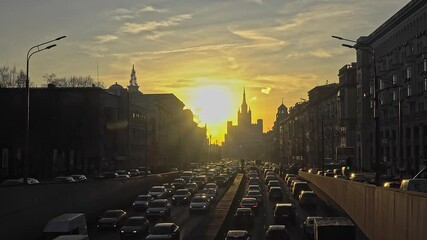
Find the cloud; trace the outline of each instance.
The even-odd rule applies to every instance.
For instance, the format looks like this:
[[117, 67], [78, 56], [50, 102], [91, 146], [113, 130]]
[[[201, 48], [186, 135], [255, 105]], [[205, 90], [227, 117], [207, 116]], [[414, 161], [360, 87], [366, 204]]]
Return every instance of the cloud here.
[[175, 31], [171, 31], [163, 32], [154, 31], [152, 32], [151, 33], [146, 35], [145, 38], [145, 39], [154, 41], [159, 39], [160, 38], [164, 36], [173, 34], [174, 32]]
[[240, 66], [236, 63], [236, 61], [234, 57], [227, 57], [227, 61], [229, 62], [229, 68], [232, 69], [236, 69]]
[[229, 28], [229, 31], [235, 35], [236, 35], [244, 39], [250, 40], [252, 42], [249, 44], [242, 44], [241, 48], [256, 47], [274, 47], [276, 46], [281, 47], [285, 45], [285, 41], [272, 37], [264, 35], [261, 33], [254, 30], [234, 30], [231, 28]]
[[150, 12], [163, 13], [167, 13], [170, 11], [167, 9], [157, 9], [151, 6], [147, 6], [139, 10], [141, 12]]
[[154, 31], [161, 28], [168, 28], [170, 27], [179, 25], [180, 23], [184, 21], [192, 18], [192, 14], [183, 14], [181, 15], [173, 16], [165, 20], [161, 21], [152, 21], [144, 23], [134, 23], [126, 22], [120, 29], [121, 32], [135, 34], [146, 31]]
[[115, 35], [108, 34], [106, 35], [100, 35], [95, 37], [98, 41], [98, 43], [104, 43], [113, 41], [118, 39], [119, 38]]
[[311, 55], [321, 58], [327, 58], [331, 57], [331, 54], [326, 51], [323, 49], [318, 49], [314, 51], [311, 51], [310, 53]]
[[257, 96], [252, 96], [254, 97], [251, 97], [249, 101], [252, 102], [258, 101], [257, 100]]
[[264, 0], [246, 0], [249, 2], [258, 4], [262, 5], [264, 2]]
[[265, 94], [270, 94], [270, 93], [272, 89], [271, 87], [265, 87], [267, 88], [263, 88], [262, 87], [261, 92]]

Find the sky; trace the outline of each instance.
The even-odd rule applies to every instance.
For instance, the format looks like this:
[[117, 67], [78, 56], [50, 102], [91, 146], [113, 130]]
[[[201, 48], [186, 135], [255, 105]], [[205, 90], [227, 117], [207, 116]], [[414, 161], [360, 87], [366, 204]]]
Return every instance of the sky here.
[[242, 102], [242, 94], [245, 87], [248, 105], [252, 108], [252, 121], [264, 119], [264, 132], [272, 128], [277, 110], [282, 101], [288, 108], [307, 97], [307, 92], [316, 86], [338, 81], [337, 73], [342, 66], [355, 60], [355, 52], [351, 49], [341, 47], [342, 42], [331, 38], [332, 34], [355, 40], [361, 36], [368, 35], [410, 1], [407, 0], [208, 0], [0, 0], [0, 65], [25, 69], [27, 50], [35, 45], [63, 35], [67, 37], [55, 43], [59, 46], [32, 56], [30, 64], [30, 80], [39, 87], [43, 85], [43, 75], [53, 73], [60, 77], [77, 76], [90, 76], [103, 82], [106, 88], [116, 82], [128, 87], [132, 66], [134, 64], [140, 89], [144, 93], [174, 93], [195, 115], [195, 119], [202, 127], [206, 123], [213, 141], [220, 143], [224, 138], [227, 120], [237, 121], [237, 111]]

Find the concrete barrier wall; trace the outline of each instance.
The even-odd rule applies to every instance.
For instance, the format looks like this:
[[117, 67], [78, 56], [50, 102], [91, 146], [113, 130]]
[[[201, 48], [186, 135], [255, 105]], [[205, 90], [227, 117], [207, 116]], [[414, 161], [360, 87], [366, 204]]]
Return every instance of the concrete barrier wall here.
[[298, 172], [300, 176], [318, 187], [339, 205], [359, 227], [370, 240], [407, 239], [422, 240], [426, 239], [427, 233], [427, 193], [422, 193], [379, 187], [373, 185], [338, 179], [311, 174], [304, 172]]
[[46, 223], [52, 218], [65, 213], [85, 213], [88, 221], [94, 220], [106, 209], [128, 208], [137, 195], [146, 193], [151, 186], [160, 184], [171, 181], [178, 176], [178, 172], [171, 173], [151, 175], [146, 177], [123, 179], [117, 179], [67, 184], [43, 184], [23, 186], [5, 187], [0, 188], [0, 235], [2, 239], [16, 239], [20, 240], [37, 239], [41, 237], [42, 231]]

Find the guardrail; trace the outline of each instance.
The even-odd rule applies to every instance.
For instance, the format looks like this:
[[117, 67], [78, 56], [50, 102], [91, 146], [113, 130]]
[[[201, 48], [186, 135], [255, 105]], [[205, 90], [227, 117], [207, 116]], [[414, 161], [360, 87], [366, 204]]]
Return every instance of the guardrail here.
[[338, 179], [316, 175], [300, 171], [299, 175], [319, 188], [341, 207], [359, 227], [370, 240], [407, 239], [422, 240], [427, 238], [427, 193], [421, 193], [410, 191], [405, 191], [397, 189], [385, 188], [363, 183]]

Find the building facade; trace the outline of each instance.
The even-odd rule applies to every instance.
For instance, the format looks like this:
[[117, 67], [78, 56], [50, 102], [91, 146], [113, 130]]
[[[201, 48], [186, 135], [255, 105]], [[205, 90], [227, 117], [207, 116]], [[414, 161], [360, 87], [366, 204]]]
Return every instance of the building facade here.
[[224, 147], [225, 151], [225, 156], [235, 158], [251, 160], [260, 159], [265, 159], [264, 143], [263, 134], [263, 119], [258, 119], [256, 124], [252, 124], [252, 113], [246, 102], [246, 94], [244, 89], [243, 94], [243, 99], [241, 107], [237, 113], [238, 117], [238, 121], [237, 125], [233, 125], [232, 121], [227, 121], [227, 132], [225, 135]]
[[[387, 174], [391, 175], [404, 174], [411, 175], [427, 165], [427, 108], [426, 104], [427, 88], [427, 2], [422, 0], [412, 0], [404, 7], [368, 36], [360, 37], [357, 42], [357, 95], [358, 99], [357, 150], [357, 157], [361, 159], [364, 168], [371, 169], [375, 159], [374, 153], [373, 142], [375, 135], [373, 131], [373, 104], [372, 97], [376, 88], [379, 98], [378, 114], [380, 125], [379, 136], [380, 140], [379, 159], [386, 167]], [[377, 86], [374, 86], [374, 77], [378, 78]]]

